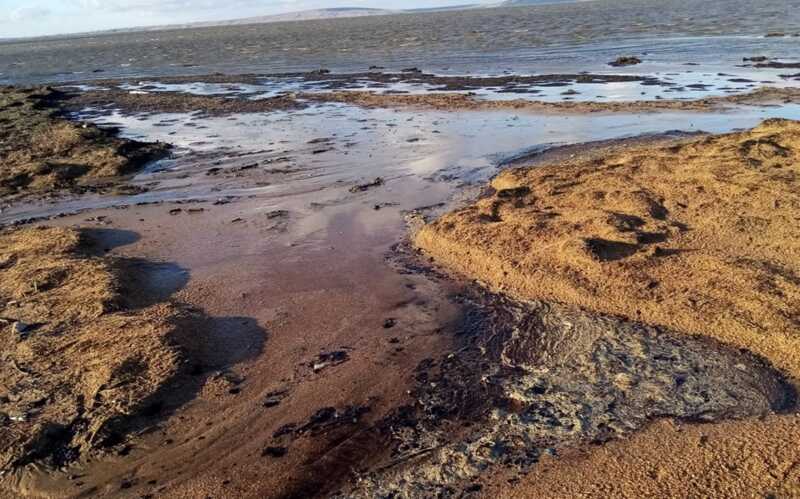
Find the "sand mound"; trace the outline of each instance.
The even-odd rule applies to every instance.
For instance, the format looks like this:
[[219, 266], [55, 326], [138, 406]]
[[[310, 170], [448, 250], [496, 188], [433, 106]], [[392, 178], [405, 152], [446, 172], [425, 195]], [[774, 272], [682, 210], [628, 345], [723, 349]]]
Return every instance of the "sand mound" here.
[[55, 116], [51, 103], [60, 95], [52, 89], [16, 89], [9, 87], [0, 89], [0, 195], [6, 197], [26, 192], [39, 192], [68, 188], [130, 173], [149, 161], [164, 155], [168, 147], [163, 144], [149, 144], [117, 138], [111, 131], [100, 129], [93, 125], [73, 123]]
[[[800, 373], [800, 122], [770, 119], [750, 131], [683, 141], [665, 145], [612, 148], [557, 164], [505, 171], [492, 181], [493, 193], [420, 229], [415, 243], [442, 264], [516, 297], [554, 302], [714, 339], [765, 358], [796, 380]], [[576, 448], [535, 468], [529, 475], [486, 480], [487, 494], [508, 497], [640, 497], [735, 496], [747, 491], [758, 497], [797, 496], [800, 426], [795, 415], [682, 428], [671, 422], [659, 422], [631, 439], [592, 450]]]
[[123, 299], [120, 289], [126, 278], [112, 258], [91, 256], [82, 232], [64, 229], [27, 229], [0, 235], [0, 384], [0, 469], [6, 470], [36, 461], [57, 465], [74, 459], [83, 452], [108, 443], [126, 416], [147, 409], [149, 401], [179, 370], [180, 354], [170, 341], [179, 313], [172, 305], [164, 304], [133, 310]]
[[800, 144], [800, 122], [770, 119], [751, 131], [685, 141], [661, 147], [634, 147], [603, 158], [504, 172], [491, 182], [496, 192], [421, 229], [415, 242], [440, 262], [512, 295], [580, 306], [594, 312], [617, 315], [687, 333], [706, 335], [765, 357], [792, 376], [800, 376]]

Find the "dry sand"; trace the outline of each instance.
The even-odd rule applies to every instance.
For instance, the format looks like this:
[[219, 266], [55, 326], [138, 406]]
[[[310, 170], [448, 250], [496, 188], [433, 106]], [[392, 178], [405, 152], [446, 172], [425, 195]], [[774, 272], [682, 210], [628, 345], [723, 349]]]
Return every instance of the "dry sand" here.
[[557, 458], [546, 458], [521, 481], [507, 484], [502, 476], [487, 480], [486, 495], [514, 499], [545, 497], [555, 499], [586, 497], [640, 498], [645, 497], [676, 498], [703, 497], [726, 498], [798, 498], [800, 479], [800, 459], [796, 445], [800, 438], [800, 417], [790, 416], [746, 421], [725, 422], [712, 425], [687, 425], [668, 420], [658, 421], [645, 431], [634, 435], [629, 440], [612, 442], [586, 449], [572, 449]]
[[[687, 334], [706, 336], [765, 358], [791, 378], [800, 379], [800, 196], [798, 186], [800, 167], [800, 122], [769, 119], [751, 131], [679, 141], [670, 145], [635, 146], [534, 168], [505, 171], [492, 181], [493, 192], [471, 206], [450, 213], [420, 230], [414, 241], [440, 264], [515, 297], [562, 303], [596, 313], [614, 315]], [[696, 450], [700, 426], [680, 434], [661, 423], [629, 441], [575, 459], [574, 465], [544, 468], [523, 480], [522, 494], [566, 497], [606, 495], [693, 497], [698, 496], [731, 497], [738, 484], [754, 496], [775, 493], [788, 497], [800, 495], [800, 483], [796, 479], [800, 448], [785, 443], [798, 441], [800, 430], [793, 415], [758, 421], [726, 423], [727, 432], [711, 426], [714, 435], [736, 435], [736, 439], [713, 438]], [[659, 473], [674, 478], [705, 475], [680, 488], [668, 480], [640, 480], [643, 470], [659, 469], [668, 459], [682, 464]], [[621, 481], [605, 476], [607, 468]]]
[[40, 228], [20, 230], [0, 235], [0, 356], [1, 427], [0, 432], [0, 468], [6, 472], [33, 462], [61, 466], [92, 450], [118, 443], [126, 423], [125, 418], [156, 404], [158, 393], [179, 372], [181, 355], [172, 338], [180, 313], [174, 305], [138, 303], [130, 287], [132, 277], [126, 273], [124, 262], [95, 255], [85, 233], [69, 229]]

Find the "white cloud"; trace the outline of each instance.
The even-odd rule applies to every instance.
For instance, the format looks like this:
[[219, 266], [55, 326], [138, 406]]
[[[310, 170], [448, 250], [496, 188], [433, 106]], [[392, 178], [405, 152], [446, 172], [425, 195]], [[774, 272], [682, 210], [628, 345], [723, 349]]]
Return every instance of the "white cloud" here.
[[[221, 7], [219, 0], [74, 0], [79, 6], [88, 9], [112, 12], [134, 12], [138, 11], [159, 12], [170, 12], [190, 10], [201, 10], [220, 9]], [[225, 9], [261, 4], [266, 3], [258, 0], [233, 0], [225, 3]]]
[[48, 9], [40, 6], [27, 6], [23, 7], [19, 7], [10, 11], [7, 16], [7, 19], [13, 22], [22, 22], [36, 20], [49, 16], [52, 12]]
[[34, 36], [61, 33], [69, 33], [140, 26], [148, 26], [242, 18], [329, 7], [353, 6], [357, 5], [384, 8], [398, 8], [425, 7], [466, 3], [473, 1], [490, 2], [494, 0], [0, 0], [0, 39], [18, 36]]

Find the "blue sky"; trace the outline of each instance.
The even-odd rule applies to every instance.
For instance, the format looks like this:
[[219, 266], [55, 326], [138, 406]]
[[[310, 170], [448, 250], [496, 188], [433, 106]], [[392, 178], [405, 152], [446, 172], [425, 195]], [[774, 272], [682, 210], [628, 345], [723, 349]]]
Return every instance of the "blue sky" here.
[[238, 18], [318, 8], [334, 7], [410, 8], [455, 5], [471, 2], [468, 0], [221, 0], [0, 0], [0, 38], [76, 32], [115, 28]]

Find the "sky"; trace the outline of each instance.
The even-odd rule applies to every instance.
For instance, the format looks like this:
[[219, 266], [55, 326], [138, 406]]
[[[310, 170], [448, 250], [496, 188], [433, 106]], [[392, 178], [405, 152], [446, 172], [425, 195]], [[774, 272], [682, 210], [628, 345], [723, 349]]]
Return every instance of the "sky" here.
[[468, 0], [0, 0], [0, 38], [36, 36], [130, 27], [242, 18], [311, 9], [335, 7], [405, 8], [434, 7], [481, 2]]

